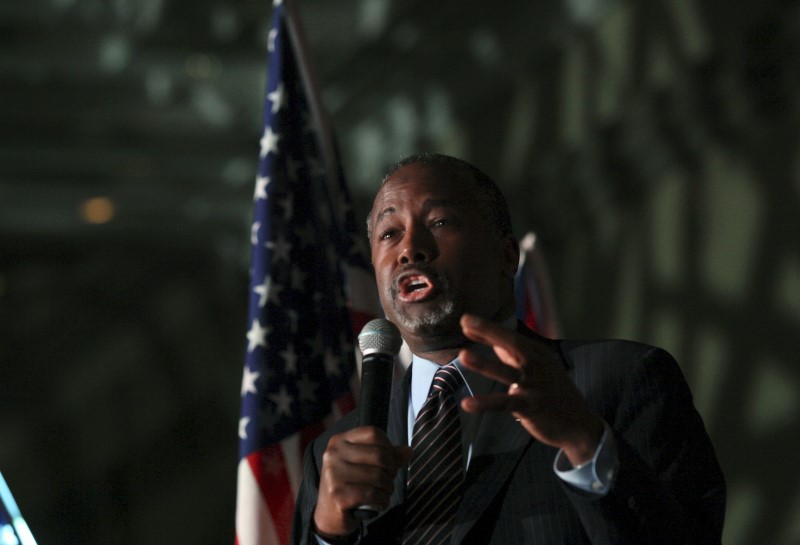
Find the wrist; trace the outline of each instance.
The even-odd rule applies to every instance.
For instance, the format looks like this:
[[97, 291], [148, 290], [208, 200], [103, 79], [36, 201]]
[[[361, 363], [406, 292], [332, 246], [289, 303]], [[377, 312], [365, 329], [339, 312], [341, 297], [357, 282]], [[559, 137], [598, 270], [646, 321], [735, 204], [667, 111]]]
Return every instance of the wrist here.
[[[318, 512], [312, 518], [312, 531], [320, 538], [331, 545], [350, 545], [358, 541], [360, 525], [357, 521], [351, 530], [347, 524], [338, 526], [322, 524], [317, 519]], [[326, 529], [320, 529], [321, 526]]]
[[353, 545], [358, 541], [359, 535], [358, 528], [349, 534], [345, 535], [334, 535], [323, 532], [318, 529], [314, 523], [313, 528], [314, 534], [330, 545]]
[[567, 458], [574, 468], [580, 468], [591, 462], [597, 450], [603, 435], [604, 427], [602, 420], [598, 419], [593, 422], [569, 444], [562, 447], [564, 454]]

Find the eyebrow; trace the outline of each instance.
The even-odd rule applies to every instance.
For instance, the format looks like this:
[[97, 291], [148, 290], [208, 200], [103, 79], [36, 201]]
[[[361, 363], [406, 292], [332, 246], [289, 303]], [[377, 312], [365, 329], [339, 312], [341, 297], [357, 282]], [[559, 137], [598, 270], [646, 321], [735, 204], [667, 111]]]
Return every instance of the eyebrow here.
[[373, 227], [379, 224], [383, 218], [387, 216], [396, 212], [396, 208], [392, 207], [388, 207], [383, 210], [377, 214], [373, 222]]
[[[428, 210], [439, 207], [451, 207], [455, 204], [464, 201], [450, 198], [428, 198], [423, 204], [423, 209]], [[373, 226], [379, 225], [382, 219], [397, 212], [397, 209], [393, 206], [388, 206], [382, 210], [377, 214], [373, 223]]]

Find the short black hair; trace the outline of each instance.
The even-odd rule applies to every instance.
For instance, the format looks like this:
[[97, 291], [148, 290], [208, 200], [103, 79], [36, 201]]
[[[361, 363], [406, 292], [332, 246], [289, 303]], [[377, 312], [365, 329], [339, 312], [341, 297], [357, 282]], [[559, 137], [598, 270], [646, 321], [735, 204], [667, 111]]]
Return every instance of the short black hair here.
[[[473, 181], [480, 194], [481, 200], [485, 201], [488, 205], [487, 213], [489, 222], [496, 228], [500, 236], [513, 235], [512, 223], [506, 199], [498, 186], [493, 179], [473, 165], [465, 161], [451, 156], [435, 153], [420, 153], [405, 157], [391, 166], [381, 181], [381, 187], [398, 170], [408, 165], [419, 164], [448, 170], [458, 175], [462, 175]], [[367, 225], [369, 234], [371, 230], [368, 217]]]

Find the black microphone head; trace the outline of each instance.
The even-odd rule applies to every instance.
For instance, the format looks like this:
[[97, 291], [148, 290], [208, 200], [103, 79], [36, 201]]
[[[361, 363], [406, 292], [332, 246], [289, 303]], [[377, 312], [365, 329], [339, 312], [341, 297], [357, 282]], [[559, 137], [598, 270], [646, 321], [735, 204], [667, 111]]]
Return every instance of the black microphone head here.
[[385, 354], [394, 357], [399, 353], [402, 343], [402, 339], [398, 329], [393, 323], [385, 319], [374, 319], [366, 324], [358, 336], [359, 347], [363, 355], [375, 353]]

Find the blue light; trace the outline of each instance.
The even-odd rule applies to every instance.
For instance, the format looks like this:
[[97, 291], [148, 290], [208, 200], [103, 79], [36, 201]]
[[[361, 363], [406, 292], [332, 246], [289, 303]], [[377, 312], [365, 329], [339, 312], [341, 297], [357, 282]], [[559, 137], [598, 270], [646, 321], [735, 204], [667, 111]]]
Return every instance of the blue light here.
[[5, 480], [0, 471], [0, 502], [2, 505], [0, 509], [0, 517], [3, 517], [4, 511], [6, 511], [11, 520], [9, 521], [0, 521], [0, 545], [36, 545], [36, 541], [33, 537], [27, 524], [22, 517], [18, 507]]
[[19, 541], [17, 538], [12, 526], [9, 524], [2, 524], [0, 527], [0, 545], [19, 545]]

